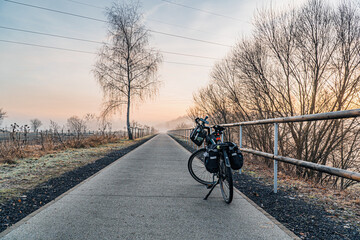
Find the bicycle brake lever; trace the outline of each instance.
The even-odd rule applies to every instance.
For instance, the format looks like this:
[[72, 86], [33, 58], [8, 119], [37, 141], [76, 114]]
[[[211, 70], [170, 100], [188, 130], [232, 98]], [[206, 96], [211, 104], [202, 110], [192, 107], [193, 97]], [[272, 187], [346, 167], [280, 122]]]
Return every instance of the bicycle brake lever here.
[[209, 122], [205, 120], [209, 119], [208, 118], [208, 117], [207, 115], [204, 119], [204, 123], [209, 124]]

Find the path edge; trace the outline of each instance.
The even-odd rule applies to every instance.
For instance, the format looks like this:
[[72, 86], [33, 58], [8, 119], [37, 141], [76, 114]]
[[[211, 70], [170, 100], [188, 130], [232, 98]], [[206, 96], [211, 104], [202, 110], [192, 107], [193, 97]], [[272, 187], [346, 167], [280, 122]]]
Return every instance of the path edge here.
[[25, 217], [2, 232], [0, 234], [0, 239], [4, 237], [11, 232], [17, 228], [21, 225], [24, 224], [31, 218], [52, 205], [61, 199], [66, 195], [73, 191], [93, 178], [100, 174], [108, 168], [109, 168], [120, 160], [125, 156], [134, 151], [135, 151], [145, 144], [151, 141], [156, 137], [157, 137], [157, 134], [156, 134], [148, 140], [134, 149], [127, 153], [122, 156], [110, 164], [94, 174], [81, 182], [68, 190], [62, 194], [46, 204], [35, 211], [31, 213]]

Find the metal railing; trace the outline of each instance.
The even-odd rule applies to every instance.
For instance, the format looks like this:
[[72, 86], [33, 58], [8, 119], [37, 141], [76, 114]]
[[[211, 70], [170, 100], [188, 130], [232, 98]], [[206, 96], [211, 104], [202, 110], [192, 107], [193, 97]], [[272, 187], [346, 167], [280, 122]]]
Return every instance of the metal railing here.
[[[355, 110], [350, 110], [316, 114], [288, 117], [268, 119], [244, 122], [233, 123], [227, 124], [218, 124], [224, 127], [239, 127], [239, 147], [241, 151], [264, 157], [269, 158], [274, 160], [274, 192], [277, 192], [278, 161], [318, 171], [360, 182], [360, 173], [350, 171], [338, 168], [323, 165], [278, 155], [278, 135], [279, 123], [299, 122], [310, 121], [328, 120], [350, 118], [360, 117], [360, 109], [353, 109]], [[247, 148], [243, 148], [243, 141], [242, 130], [243, 126], [256, 125], [260, 125], [262, 124], [274, 124], [274, 153], [269, 153], [263, 152]], [[178, 130], [173, 130], [168, 132], [170, 133], [182, 136], [188, 139], [191, 129], [180, 129]]]

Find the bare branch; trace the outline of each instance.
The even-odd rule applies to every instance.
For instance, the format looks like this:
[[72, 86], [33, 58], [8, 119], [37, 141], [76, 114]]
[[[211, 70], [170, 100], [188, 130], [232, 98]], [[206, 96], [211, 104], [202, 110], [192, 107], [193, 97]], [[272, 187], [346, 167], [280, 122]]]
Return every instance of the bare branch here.
[[126, 106], [127, 109], [127, 125], [129, 138], [132, 139], [132, 134], [130, 130], [130, 106], [135, 103], [146, 99], [149, 97], [156, 95], [159, 84], [156, 74], [158, 67], [162, 60], [162, 58], [159, 52], [149, 47], [149, 33], [143, 24], [142, 17], [140, 13], [140, 4], [138, 2], [130, 4], [122, 3], [114, 3], [111, 8], [108, 8], [106, 13], [109, 21], [108, 30], [108, 35], [110, 43], [105, 44], [100, 51], [98, 60], [93, 71], [95, 77], [99, 83], [104, 93], [104, 109], [102, 115], [105, 116], [108, 114], [119, 111]]

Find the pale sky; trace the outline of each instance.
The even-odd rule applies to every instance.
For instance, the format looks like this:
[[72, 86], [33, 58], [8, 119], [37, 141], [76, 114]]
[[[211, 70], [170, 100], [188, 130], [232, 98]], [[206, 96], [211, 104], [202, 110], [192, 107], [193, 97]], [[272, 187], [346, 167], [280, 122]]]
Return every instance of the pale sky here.
[[[14, 3], [24, 3], [40, 7], [106, 20], [102, 9], [111, 5], [112, 0], [15, 0], [10, 2], [1, 0], [0, 5], [0, 107], [6, 111], [8, 116], [0, 126], [3, 127], [12, 123], [27, 124], [31, 118], [39, 118], [46, 127], [51, 119], [61, 124], [66, 124], [66, 119], [74, 115], [82, 117], [87, 113], [99, 114], [101, 110], [102, 93], [91, 71], [95, 62], [95, 55], [86, 53], [73, 52], [15, 44], [1, 41], [11, 41], [91, 52], [97, 52], [101, 44], [52, 37], [10, 30], [4, 28], [13, 28], [102, 42], [106, 37], [106, 23], [53, 12]], [[257, 9], [262, 8], [271, 2], [266, 0], [208, 0], [204, 1], [184, 0], [168, 0], [173, 2], [203, 10], [201, 11], [180, 6], [159, 0], [142, 1], [146, 25], [151, 30], [233, 46], [241, 37], [251, 35], [253, 16]], [[186, 110], [191, 106], [193, 93], [208, 83], [211, 67], [217, 60], [174, 55], [163, 53], [164, 61], [160, 69], [159, 74], [162, 85], [156, 98], [132, 107], [131, 119], [144, 124], [154, 125], [171, 120], [186, 114]], [[150, 40], [151, 46], [163, 51], [204, 56], [219, 59], [224, 58], [231, 47], [223, 46], [152, 33]], [[285, 7], [289, 0], [278, 0], [271, 3]], [[197, 66], [168, 63], [173, 62], [201, 65]], [[122, 115], [115, 118], [125, 121], [125, 110]], [[213, 12], [227, 17], [213, 15], [206, 12]], [[120, 123], [114, 126], [121, 127]]]

